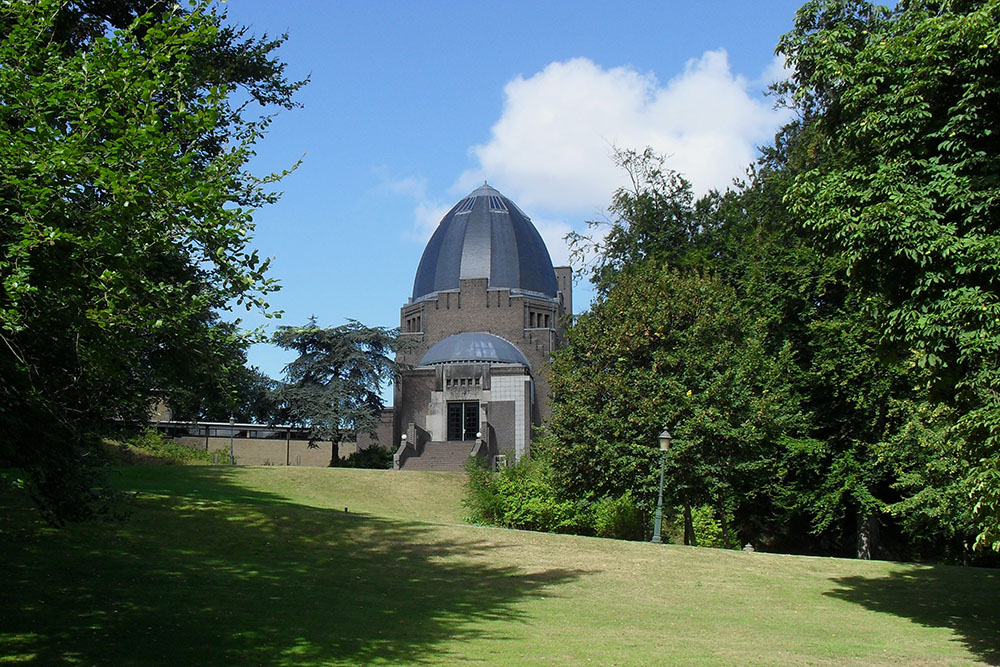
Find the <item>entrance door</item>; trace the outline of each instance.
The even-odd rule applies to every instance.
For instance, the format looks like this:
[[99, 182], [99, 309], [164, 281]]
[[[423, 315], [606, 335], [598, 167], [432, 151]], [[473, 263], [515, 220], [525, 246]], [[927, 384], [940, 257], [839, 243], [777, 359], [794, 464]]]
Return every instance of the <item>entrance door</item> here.
[[479, 402], [449, 402], [447, 420], [447, 439], [451, 441], [474, 440], [479, 429]]

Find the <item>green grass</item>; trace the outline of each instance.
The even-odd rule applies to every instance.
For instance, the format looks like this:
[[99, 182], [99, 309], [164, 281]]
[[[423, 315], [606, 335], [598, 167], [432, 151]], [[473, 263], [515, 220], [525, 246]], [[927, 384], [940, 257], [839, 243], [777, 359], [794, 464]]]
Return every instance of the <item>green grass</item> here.
[[33, 510], [16, 497], [0, 495], [0, 559], [5, 570], [0, 592], [0, 662], [38, 664], [179, 665], [264, 664], [268, 665], [461, 663], [516, 664], [925, 664], [1000, 663], [1000, 572], [978, 569], [755, 554], [460, 526], [460, 475], [343, 469], [170, 467], [124, 468], [120, 486], [140, 491], [131, 519], [123, 525], [97, 523], [55, 531], [39, 523]]

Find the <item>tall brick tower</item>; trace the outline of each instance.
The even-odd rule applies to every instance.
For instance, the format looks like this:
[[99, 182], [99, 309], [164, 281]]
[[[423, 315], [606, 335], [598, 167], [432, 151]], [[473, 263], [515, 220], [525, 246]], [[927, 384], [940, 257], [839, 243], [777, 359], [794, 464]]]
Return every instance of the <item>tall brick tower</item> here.
[[501, 454], [518, 459], [529, 454], [533, 428], [549, 416], [549, 387], [542, 368], [562, 342], [563, 316], [572, 312], [572, 276], [570, 267], [554, 268], [544, 242], [526, 214], [497, 190], [485, 184], [457, 203], [442, 219], [424, 251], [416, 273], [412, 295], [401, 311], [401, 333], [411, 347], [397, 357], [404, 370], [395, 390], [394, 447], [404, 443], [396, 465], [405, 468], [448, 468], [471, 452]]

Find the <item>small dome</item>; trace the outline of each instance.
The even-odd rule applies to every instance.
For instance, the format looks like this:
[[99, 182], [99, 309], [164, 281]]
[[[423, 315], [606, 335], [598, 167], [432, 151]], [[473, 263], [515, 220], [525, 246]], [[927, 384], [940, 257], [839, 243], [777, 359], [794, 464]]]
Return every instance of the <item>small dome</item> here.
[[422, 366], [439, 364], [456, 363], [515, 363], [530, 367], [526, 358], [514, 345], [503, 339], [488, 333], [460, 333], [446, 338], [433, 345], [423, 357], [418, 365]]
[[558, 289], [552, 262], [543, 240], [528, 217], [511, 201], [494, 188], [484, 184], [458, 203], [442, 219], [424, 251], [416, 273], [412, 296], [413, 300], [444, 290], [458, 289], [460, 279], [488, 278], [490, 288], [509, 288], [556, 298]]

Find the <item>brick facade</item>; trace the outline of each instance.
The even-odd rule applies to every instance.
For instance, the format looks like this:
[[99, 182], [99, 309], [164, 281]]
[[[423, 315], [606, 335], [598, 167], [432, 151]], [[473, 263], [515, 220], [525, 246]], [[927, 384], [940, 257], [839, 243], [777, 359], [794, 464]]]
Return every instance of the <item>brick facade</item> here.
[[[476, 395], [485, 407], [481, 420], [493, 424], [498, 439], [497, 446], [501, 452], [512, 451], [519, 457], [531, 451], [527, 442], [518, 448], [522, 438], [513, 435], [524, 431], [530, 441], [530, 429], [549, 417], [549, 385], [545, 376], [545, 365], [562, 342], [565, 315], [570, 314], [572, 277], [570, 267], [557, 267], [556, 274], [560, 284], [559, 299], [550, 299], [540, 295], [517, 293], [505, 288], [491, 289], [486, 278], [461, 280], [459, 289], [439, 292], [432, 296], [403, 306], [401, 310], [401, 337], [410, 347], [397, 356], [397, 360], [405, 370], [395, 392], [396, 421], [392, 441], [398, 445], [400, 436], [411, 422], [429, 431], [435, 440], [444, 440], [438, 410], [432, 410], [432, 394], [445, 391], [445, 372], [440, 369], [416, 366], [434, 344], [452, 335], [467, 332], [483, 332], [495, 335], [511, 343], [520, 350], [531, 366], [525, 371], [532, 387], [527, 401], [531, 416], [524, 427], [494, 421], [507, 419], [511, 407], [503, 406], [492, 416], [489, 411], [489, 395]], [[521, 370], [500, 367], [491, 370], [493, 375], [525, 372]]]

